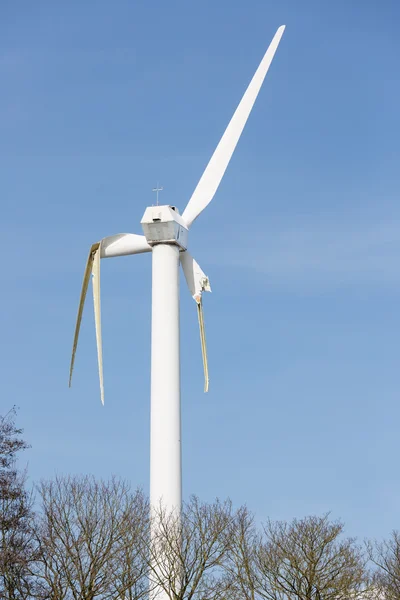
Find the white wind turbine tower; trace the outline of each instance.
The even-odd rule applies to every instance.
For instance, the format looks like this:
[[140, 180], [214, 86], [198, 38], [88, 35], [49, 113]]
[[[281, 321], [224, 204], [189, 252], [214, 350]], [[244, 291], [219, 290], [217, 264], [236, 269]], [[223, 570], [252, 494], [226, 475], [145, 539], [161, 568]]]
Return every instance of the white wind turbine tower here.
[[107, 237], [91, 246], [85, 270], [77, 318], [70, 369], [70, 386], [85, 298], [91, 274], [92, 276], [97, 348], [101, 399], [104, 404], [100, 302], [100, 259], [147, 252], [152, 252], [152, 311], [151, 334], [151, 414], [150, 505], [157, 508], [161, 503], [166, 511], [181, 511], [181, 419], [180, 396], [179, 301], [179, 264], [181, 264], [190, 291], [197, 304], [200, 329], [206, 392], [208, 388], [208, 371], [202, 307], [202, 291], [211, 291], [207, 277], [187, 250], [188, 242], [188, 229], [213, 198], [224, 174], [256, 99], [286, 26], [280, 26], [276, 33], [219, 143], [182, 215], [173, 206], [153, 206], [146, 209], [141, 222], [144, 235], [120, 234]]

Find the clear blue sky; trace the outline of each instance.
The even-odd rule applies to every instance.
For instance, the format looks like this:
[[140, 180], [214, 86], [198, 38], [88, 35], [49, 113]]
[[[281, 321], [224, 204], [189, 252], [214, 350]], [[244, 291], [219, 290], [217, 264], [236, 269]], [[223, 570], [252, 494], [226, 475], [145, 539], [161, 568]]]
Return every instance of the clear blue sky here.
[[91, 243], [116, 232], [139, 232], [144, 208], [155, 200], [151, 189], [159, 180], [163, 185], [162, 201], [183, 209], [244, 90], [279, 24], [288, 27], [240, 143], [216, 197], [192, 228], [189, 248], [210, 278], [214, 292], [204, 299], [211, 375], [210, 393], [204, 396], [195, 306], [182, 284], [182, 381], [184, 494], [196, 493], [205, 500], [229, 496], [238, 504], [246, 502], [259, 518], [289, 518], [328, 511], [345, 520], [349, 534], [383, 537], [399, 524], [400, 477], [398, 459], [400, 452], [400, 300], [399, 105], [400, 7], [397, 0], [321, 1], [214, 0], [43, 2], [1, 2], [0, 12], [1, 296], [1, 413], [19, 404], [19, 422], [33, 448], [25, 455], [33, 482], [60, 473], [118, 474], [148, 490], [149, 448], [150, 255], [102, 261], [102, 299], [106, 405], [100, 405], [91, 301], [85, 312], [72, 390], [67, 387], [72, 336], [85, 260]]

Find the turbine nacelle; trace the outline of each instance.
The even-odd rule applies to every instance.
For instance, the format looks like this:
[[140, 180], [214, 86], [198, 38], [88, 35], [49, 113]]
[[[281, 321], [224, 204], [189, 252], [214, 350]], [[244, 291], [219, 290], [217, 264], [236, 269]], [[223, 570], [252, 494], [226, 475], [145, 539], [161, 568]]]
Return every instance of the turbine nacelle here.
[[176, 207], [165, 205], [162, 206], [156, 206], [148, 207], [145, 212], [141, 221], [142, 228], [148, 244], [151, 246], [161, 243], [177, 244], [181, 250], [186, 251], [188, 243], [188, 227]]

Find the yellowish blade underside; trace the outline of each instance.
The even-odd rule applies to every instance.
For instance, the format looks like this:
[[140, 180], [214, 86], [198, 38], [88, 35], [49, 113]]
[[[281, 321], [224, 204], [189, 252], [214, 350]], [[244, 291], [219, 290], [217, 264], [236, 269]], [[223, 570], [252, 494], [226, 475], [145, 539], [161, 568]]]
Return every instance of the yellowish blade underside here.
[[96, 340], [98, 364], [101, 401], [104, 406], [104, 394], [103, 371], [102, 344], [101, 319], [100, 281], [100, 247], [95, 251], [92, 269], [92, 276], [94, 310], [95, 322]]
[[82, 317], [88, 286], [92, 270], [92, 267], [95, 255], [100, 246], [100, 242], [96, 242], [98, 243], [93, 244], [90, 250], [85, 269], [79, 304], [78, 312], [74, 336], [73, 346], [70, 366], [69, 381], [69, 387], [71, 387], [72, 377], [76, 353], [77, 348]]
[[200, 332], [201, 346], [203, 363], [204, 373], [204, 393], [208, 392], [209, 384], [209, 380], [208, 363], [206, 342], [204, 320], [204, 316], [203, 312], [202, 301], [200, 297], [200, 301], [197, 305], [199, 326]]

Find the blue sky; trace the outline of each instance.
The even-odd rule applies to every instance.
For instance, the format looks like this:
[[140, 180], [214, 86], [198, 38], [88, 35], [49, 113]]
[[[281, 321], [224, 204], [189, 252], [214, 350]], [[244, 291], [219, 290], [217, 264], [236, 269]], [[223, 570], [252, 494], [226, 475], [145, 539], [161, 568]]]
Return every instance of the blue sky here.
[[20, 408], [18, 419], [32, 448], [26, 455], [32, 482], [61, 473], [119, 474], [147, 490], [149, 463], [150, 256], [125, 257], [102, 262], [102, 304], [106, 403], [103, 409], [99, 399], [92, 307], [85, 312], [72, 389], [67, 388], [70, 352], [83, 269], [90, 243], [117, 232], [140, 233], [140, 220], [157, 180], [164, 186], [161, 200], [183, 209], [278, 25], [288, 25], [266, 81], [218, 193], [191, 230], [190, 249], [211, 280], [213, 292], [204, 299], [211, 378], [209, 395], [202, 393], [202, 369], [195, 306], [182, 282], [182, 385], [184, 494], [196, 493], [205, 500], [230, 496], [237, 505], [246, 502], [259, 519], [296, 517], [328, 511], [346, 521], [348, 534], [382, 537], [399, 525], [400, 311], [399, 99], [400, 9], [398, 2], [265, 0], [183, 2], [141, 1], [43, 2], [0, 3], [0, 178], [2, 259], [1, 332], [1, 413], [16, 403]]

